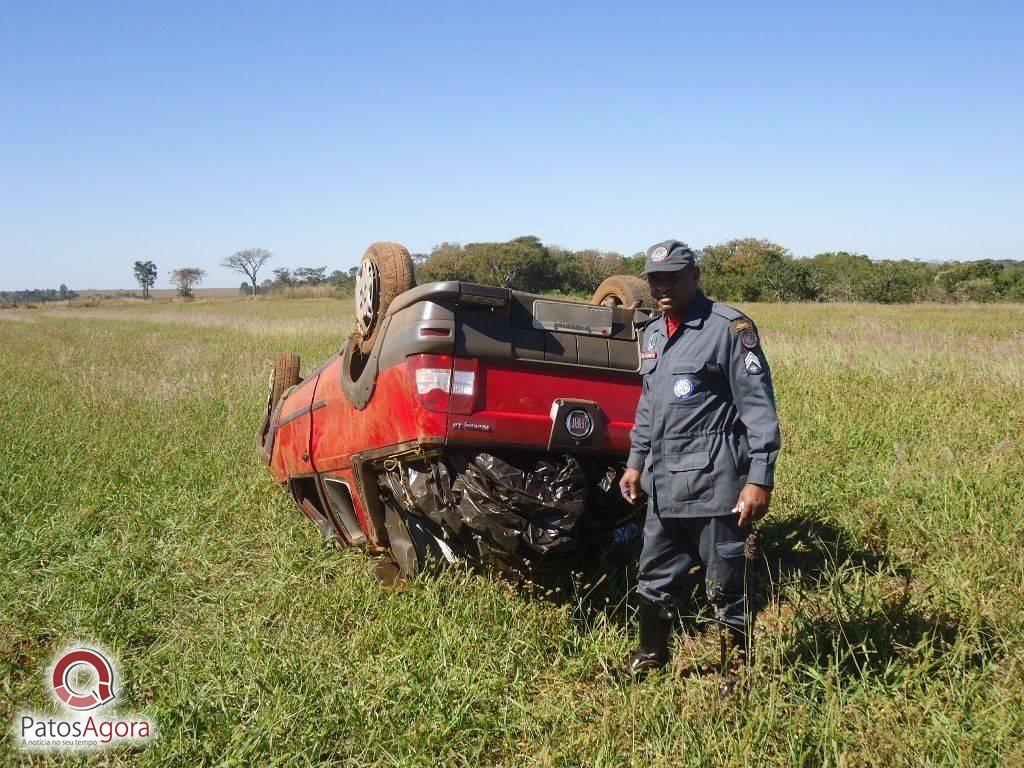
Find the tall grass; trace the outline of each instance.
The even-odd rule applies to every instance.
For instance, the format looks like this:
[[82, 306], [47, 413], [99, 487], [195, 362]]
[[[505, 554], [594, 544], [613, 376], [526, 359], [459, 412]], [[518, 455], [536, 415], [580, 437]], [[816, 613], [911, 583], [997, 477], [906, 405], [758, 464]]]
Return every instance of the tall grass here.
[[[722, 704], [707, 668], [715, 659], [715, 639], [696, 603], [670, 670], [635, 687], [618, 683], [612, 671], [632, 645], [630, 575], [617, 573], [555, 601], [455, 568], [392, 590], [378, 582], [363, 551], [327, 549], [267, 475], [252, 448], [272, 359], [281, 348], [302, 353], [307, 371], [338, 348], [350, 325], [350, 302], [312, 300], [82, 308], [0, 312], [0, 611], [0, 719], [11, 726], [17, 709], [50, 709], [42, 674], [56, 650], [72, 640], [93, 640], [115, 651], [121, 663], [121, 710], [145, 712], [161, 729], [154, 745], [80, 761], [164, 765], [1004, 765], [1024, 762], [1024, 532], [1021, 478], [1024, 474], [1024, 315], [1019, 307], [750, 306], [773, 366], [785, 441], [772, 513], [761, 527], [775, 597], [759, 626], [756, 664], [746, 700]], [[3, 765], [27, 761], [8, 737], [0, 747]]]

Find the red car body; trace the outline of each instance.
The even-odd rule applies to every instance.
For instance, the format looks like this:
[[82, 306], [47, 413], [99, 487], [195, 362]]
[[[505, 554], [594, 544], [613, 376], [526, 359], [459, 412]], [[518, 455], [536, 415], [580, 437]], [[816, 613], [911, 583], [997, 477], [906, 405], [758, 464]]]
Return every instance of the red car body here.
[[[272, 476], [287, 487], [302, 510], [324, 533], [337, 536], [342, 542], [383, 550], [390, 543], [377, 476], [385, 468], [454, 450], [579, 453], [603, 462], [624, 462], [640, 389], [638, 340], [632, 310], [559, 302], [532, 295], [457, 282], [424, 285], [403, 294], [391, 306], [368, 362], [361, 357], [354, 339], [269, 408], [261, 442]], [[592, 433], [582, 440], [558, 433], [566, 410], [575, 404], [593, 419]], [[576, 332], [549, 329], [533, 317], [535, 308], [576, 319], [585, 308], [599, 319], [567, 324]], [[377, 364], [369, 396], [353, 396], [352, 387], [368, 374], [351, 370]]]

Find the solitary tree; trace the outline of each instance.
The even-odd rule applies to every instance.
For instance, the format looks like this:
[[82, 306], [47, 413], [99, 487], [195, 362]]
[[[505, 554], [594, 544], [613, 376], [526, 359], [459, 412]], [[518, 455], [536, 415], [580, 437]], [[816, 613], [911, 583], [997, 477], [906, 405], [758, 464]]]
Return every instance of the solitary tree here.
[[154, 285], [157, 274], [157, 267], [153, 261], [134, 261], [134, 274], [135, 278], [142, 288], [143, 292], [143, 298], [147, 299], [150, 298], [149, 289]]
[[251, 248], [237, 251], [226, 258], [221, 262], [221, 266], [231, 269], [248, 277], [252, 286], [252, 296], [256, 294], [257, 274], [260, 269], [273, 255], [269, 250], [258, 248]]
[[204, 270], [197, 268], [183, 268], [170, 271], [170, 281], [177, 289], [178, 295], [184, 298], [193, 298], [192, 288], [198, 285], [206, 274]]

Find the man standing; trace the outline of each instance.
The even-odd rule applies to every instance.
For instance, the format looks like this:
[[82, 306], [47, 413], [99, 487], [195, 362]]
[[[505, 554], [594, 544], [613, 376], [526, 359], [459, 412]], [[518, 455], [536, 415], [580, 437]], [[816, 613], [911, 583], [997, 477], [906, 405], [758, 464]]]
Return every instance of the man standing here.
[[700, 272], [690, 247], [673, 239], [648, 249], [645, 271], [660, 314], [645, 327], [641, 349], [642, 390], [631, 435], [632, 449], [619, 488], [632, 501], [641, 489], [649, 497], [638, 576], [640, 645], [627, 662], [628, 673], [638, 679], [669, 661], [668, 642], [673, 619], [692, 587], [690, 572], [704, 565], [706, 592], [722, 632], [722, 695], [732, 695], [748, 657], [754, 616], [749, 587], [750, 551], [753, 547], [751, 523], [767, 513], [781, 441], [770, 373], [754, 323], [735, 308], [711, 301], [698, 288]]

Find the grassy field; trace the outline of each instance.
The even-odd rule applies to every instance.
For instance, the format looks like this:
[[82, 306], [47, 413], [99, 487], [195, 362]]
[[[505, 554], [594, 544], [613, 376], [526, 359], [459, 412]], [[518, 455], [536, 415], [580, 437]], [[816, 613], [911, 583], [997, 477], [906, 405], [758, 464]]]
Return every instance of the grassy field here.
[[[259, 463], [253, 444], [272, 360], [280, 349], [300, 352], [307, 370], [337, 349], [350, 326], [351, 303], [331, 300], [232, 301], [0, 311], [0, 649], [0, 722], [10, 731], [18, 709], [49, 710], [43, 675], [55, 651], [75, 639], [97, 642], [117, 653], [122, 679], [120, 711], [148, 714], [161, 731], [152, 747], [64, 761], [151, 765], [903, 765], [1021, 765], [1024, 752], [1024, 307], [750, 305], [773, 367], [785, 442], [772, 514], [761, 525], [778, 597], [759, 627], [757, 661], [746, 701], [718, 703], [715, 678], [700, 672], [716, 658], [716, 637], [699, 617], [678, 643], [673, 668], [634, 688], [617, 682], [611, 673], [633, 644], [629, 593], [607, 582], [554, 602], [455, 568], [394, 590], [375, 580], [373, 562], [361, 551], [327, 549]], [[0, 764], [28, 762], [7, 736], [0, 746]]]

